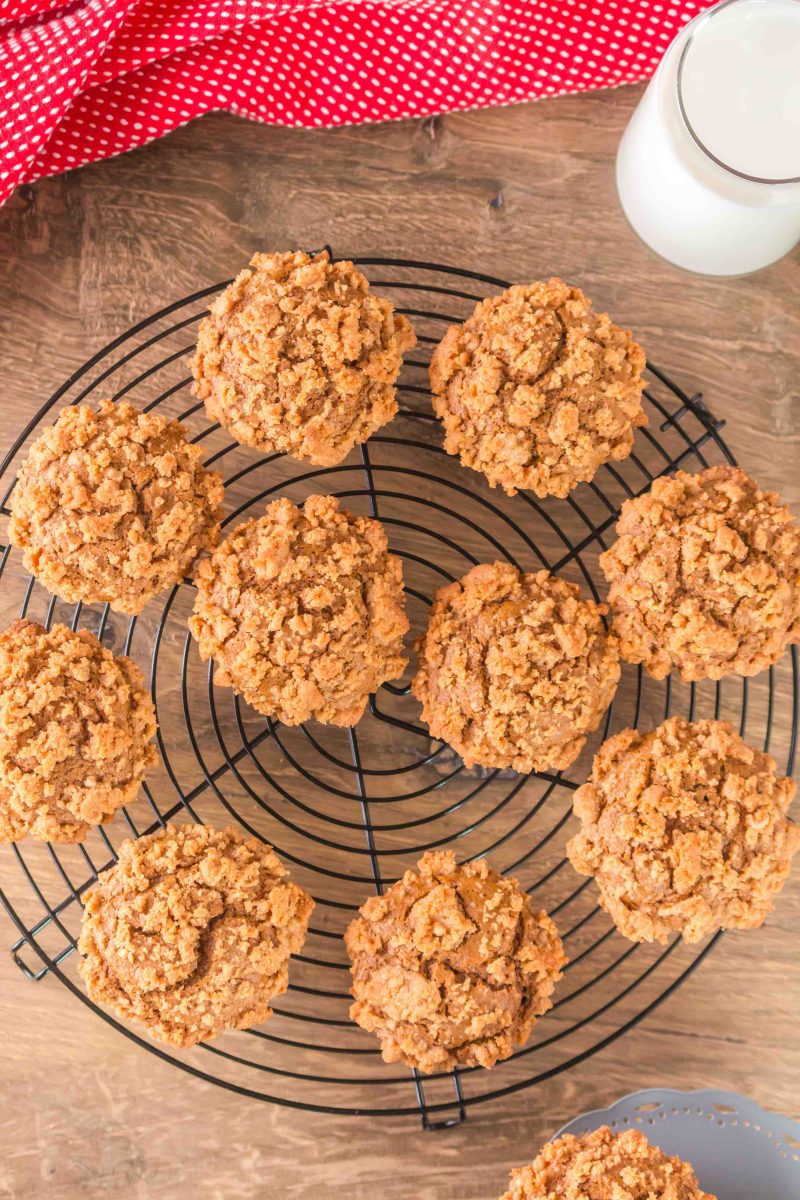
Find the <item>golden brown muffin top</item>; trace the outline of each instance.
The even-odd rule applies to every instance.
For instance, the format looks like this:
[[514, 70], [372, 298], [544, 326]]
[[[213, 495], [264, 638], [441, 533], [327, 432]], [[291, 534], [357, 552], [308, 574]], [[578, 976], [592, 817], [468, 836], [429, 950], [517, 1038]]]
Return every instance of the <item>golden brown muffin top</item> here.
[[24, 551], [25, 566], [49, 589], [67, 601], [108, 602], [114, 610], [136, 615], [150, 598], [189, 575], [199, 554], [217, 543], [223, 490], [220, 476], [203, 468], [200, 448], [187, 442], [182, 425], [154, 413], [145, 413], [124, 402], [104, 400], [97, 411], [86, 405], [63, 408], [53, 426], [45, 430], [32, 445], [11, 497], [10, 542]]
[[0, 841], [16, 841], [27, 835], [53, 842], [81, 841], [93, 826], [108, 820], [120, 806], [135, 800], [146, 771], [157, 758], [152, 741], [156, 731], [155, 710], [137, 666], [127, 657], [116, 658], [88, 629], [74, 632], [60, 623], [48, 631], [36, 623], [19, 619], [0, 635]]
[[538, 1016], [551, 1008], [551, 995], [566, 960], [556, 926], [543, 911], [536, 912], [514, 878], [503, 878], [483, 861], [457, 866], [452, 851], [427, 852], [418, 863], [418, 873], [410, 870], [383, 895], [368, 899], [344, 935], [352, 963], [354, 1003], [349, 1015], [365, 1029], [378, 1035], [385, 1062], [401, 1061], [426, 1073], [458, 1066], [491, 1066], [527, 1040]]
[[385, 532], [378, 521], [342, 510], [334, 496], [310, 496], [301, 510], [285, 497], [269, 505], [264, 516], [241, 524], [198, 569], [196, 580], [198, 591], [190, 627], [204, 659], [215, 658], [217, 683], [234, 687], [258, 711], [294, 726], [313, 717], [329, 724], [352, 725], [361, 717], [369, 695], [385, 680], [400, 677], [407, 662], [402, 644], [408, 625], [403, 607], [402, 561], [389, 553]]
[[432, 357], [430, 372], [434, 409], [445, 425], [445, 451], [459, 457], [463, 465], [484, 473], [492, 486], [500, 486], [512, 497], [518, 489], [530, 489], [540, 496], [564, 496], [580, 482], [590, 480], [605, 461], [625, 459], [631, 451], [635, 429], [647, 422], [641, 406], [645, 356], [628, 331], [615, 326], [607, 313], [596, 314], [583, 292], [555, 277], [545, 282], [513, 286], [500, 295], [481, 301], [463, 325], [451, 326]]
[[722, 465], [692, 475], [682, 471], [656, 480], [648, 492], [623, 504], [617, 528], [618, 540], [599, 559], [608, 582], [614, 629], [620, 639], [622, 658], [641, 663], [659, 680], [676, 667], [684, 680], [719, 679], [728, 674], [752, 675], [775, 663], [788, 645], [800, 639], [800, 531], [774, 492], [761, 492], [754, 481], [738, 468]]
[[396, 414], [395, 383], [400, 371], [403, 353], [417, 341], [410, 323], [389, 301], [370, 292], [368, 281], [349, 261], [330, 262], [327, 250], [312, 256], [301, 252], [256, 254], [247, 268], [215, 299], [200, 326], [198, 346], [192, 364], [195, 394], [205, 402], [207, 415], [228, 430], [237, 441], [268, 452], [278, 451], [328, 467], [340, 463], [355, 444], [361, 444]]
[[506, 562], [473, 567], [462, 579], [441, 589], [434, 599], [427, 631], [417, 642], [418, 670], [411, 689], [423, 706], [423, 716], [433, 736], [450, 744], [467, 763], [526, 772], [567, 768], [581, 752], [588, 732], [596, 728], [613, 696], [620, 676], [616, 640], [603, 627], [604, 607], [580, 597], [579, 587], [543, 571], [527, 575]]
[[692, 943], [721, 928], [749, 928], [761, 925], [788, 876], [792, 856], [800, 847], [800, 829], [786, 818], [795, 789], [793, 781], [775, 775], [775, 760], [745, 743], [727, 722], [707, 720], [692, 723], [674, 716], [648, 734], [628, 729], [605, 742], [595, 758], [591, 779], [574, 794], [574, 810], [582, 829], [568, 844], [568, 855], [579, 873], [593, 875], [600, 889], [601, 903], [624, 935], [635, 941], [666, 941], [676, 932]]
[[301, 950], [314, 901], [291, 880], [272, 848], [231, 828], [219, 831], [206, 826], [188, 824], [122, 843], [118, 861], [86, 896], [79, 950], [83, 957], [79, 969], [92, 1000], [112, 1006], [121, 1016], [143, 1022], [152, 1037], [184, 1048], [228, 1030], [254, 1026], [271, 1016], [270, 1001], [287, 990], [289, 956]]
[[609, 1127], [603, 1127], [591, 1133], [578, 1136], [566, 1134], [545, 1145], [532, 1164], [512, 1170], [509, 1189], [500, 1200], [717, 1200], [701, 1189], [690, 1165], [675, 1156], [667, 1156], [638, 1130], [628, 1129], [615, 1135]]

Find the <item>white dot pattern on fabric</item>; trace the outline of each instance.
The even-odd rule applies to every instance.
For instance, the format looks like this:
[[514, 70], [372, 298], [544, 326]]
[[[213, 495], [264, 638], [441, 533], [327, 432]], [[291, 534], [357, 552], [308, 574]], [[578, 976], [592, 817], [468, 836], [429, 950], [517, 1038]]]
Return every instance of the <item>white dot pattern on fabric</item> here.
[[316, 127], [414, 117], [521, 101], [638, 81], [650, 76], [676, 32], [713, 0], [678, 0], [670, 6], [639, 0], [370, 0], [99, 0], [56, 5], [50, 0], [0, 0], [0, 204], [16, 185], [110, 156], [147, 142], [208, 111], [222, 108], [255, 120], [287, 126]]

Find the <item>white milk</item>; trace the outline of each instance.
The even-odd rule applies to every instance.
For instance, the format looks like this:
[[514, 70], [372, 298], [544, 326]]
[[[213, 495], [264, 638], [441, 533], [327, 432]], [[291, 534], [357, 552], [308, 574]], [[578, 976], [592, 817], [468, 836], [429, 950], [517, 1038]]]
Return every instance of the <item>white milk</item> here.
[[625, 215], [641, 238], [666, 259], [691, 271], [728, 276], [755, 270], [785, 255], [800, 239], [800, 0], [728, 0], [692, 21], [671, 44], [622, 138], [617, 159], [617, 185]]

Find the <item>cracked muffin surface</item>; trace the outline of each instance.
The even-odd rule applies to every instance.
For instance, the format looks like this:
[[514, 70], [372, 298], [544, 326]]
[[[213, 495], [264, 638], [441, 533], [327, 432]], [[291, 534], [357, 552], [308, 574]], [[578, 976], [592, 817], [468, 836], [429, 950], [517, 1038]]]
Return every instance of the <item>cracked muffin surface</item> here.
[[447, 742], [468, 765], [527, 772], [567, 768], [583, 749], [587, 733], [596, 729], [615, 692], [620, 675], [616, 639], [605, 631], [602, 619], [605, 608], [581, 597], [577, 586], [543, 571], [526, 575], [510, 564], [501, 562], [474, 567], [462, 579], [439, 590], [433, 602], [427, 631], [417, 642], [418, 670], [411, 686], [433, 737]]
[[60, 624], [48, 631], [34, 622], [19, 619], [0, 635], [0, 841], [16, 841], [27, 835], [51, 842], [80, 842], [94, 826], [107, 821], [121, 805], [134, 801], [146, 772], [157, 758], [152, 740], [156, 732], [155, 710], [138, 667], [128, 657], [116, 657], [87, 630], [75, 632]]
[[65, 407], [52, 427], [46, 429], [32, 445], [11, 496], [10, 543], [23, 550], [25, 566], [45, 587], [69, 602], [108, 603], [116, 611], [137, 615], [154, 595], [178, 583], [191, 572], [199, 554], [217, 543], [223, 495], [222, 477], [203, 468], [200, 447], [188, 443], [182, 426], [157, 414], [140, 412], [128, 403], [105, 400], [97, 411], [86, 405]]
[[567, 1133], [545, 1145], [532, 1164], [512, 1170], [508, 1190], [499, 1200], [717, 1200], [713, 1195], [702, 1190], [691, 1166], [676, 1156], [667, 1156], [638, 1130], [629, 1128], [615, 1135], [609, 1127], [605, 1126], [579, 1137]]
[[411, 324], [388, 300], [371, 293], [366, 277], [347, 261], [330, 262], [327, 250], [312, 256], [302, 252], [255, 254], [248, 268], [212, 303], [208, 316], [201, 322], [197, 350], [191, 363], [195, 394], [204, 401], [208, 418], [219, 422], [238, 441], [267, 452], [281, 452], [325, 466], [338, 465], [355, 445], [362, 443], [397, 414], [395, 387], [404, 352], [417, 342]]
[[566, 960], [556, 927], [546, 913], [535, 910], [515, 879], [502, 877], [483, 861], [457, 866], [452, 851], [426, 852], [416, 871], [410, 870], [383, 895], [368, 898], [344, 935], [353, 975], [351, 1018], [368, 1031], [378, 1035], [385, 1062], [403, 1062], [426, 1073], [461, 1066], [490, 1067], [528, 1039], [537, 1018], [552, 1006], [551, 996]]
[[310, 496], [301, 510], [285, 497], [269, 505], [264, 516], [241, 524], [197, 570], [197, 598], [189, 625], [204, 659], [215, 658], [215, 683], [233, 687], [258, 711], [293, 726], [313, 717], [322, 722], [347, 726], [359, 721], [370, 695], [385, 681], [401, 676], [406, 664], [402, 640], [409, 626], [404, 609], [402, 561], [390, 553], [381, 522], [344, 511], [333, 496]]
[[591, 779], [574, 794], [574, 809], [582, 830], [567, 844], [569, 858], [578, 872], [593, 876], [600, 890], [600, 902], [626, 938], [666, 943], [673, 933], [692, 943], [718, 930], [760, 927], [788, 877], [793, 854], [800, 848], [800, 829], [786, 817], [796, 787], [789, 778], [775, 776], [775, 760], [745, 743], [727, 722], [708, 720], [693, 723], [673, 716], [649, 734], [627, 729], [605, 742], [595, 757]]
[[500, 295], [481, 301], [464, 324], [451, 326], [432, 356], [430, 370], [434, 410], [445, 426], [445, 451], [460, 458], [462, 465], [483, 472], [492, 487], [501, 486], [511, 497], [520, 489], [563, 497], [580, 482], [591, 480], [602, 463], [629, 456], [636, 428], [647, 422], [641, 404], [645, 356], [628, 331], [615, 326], [606, 313], [596, 314], [583, 292], [555, 277], [545, 282], [513, 286]]
[[231, 828], [219, 831], [198, 824], [165, 829], [121, 845], [118, 862], [102, 875], [86, 898], [78, 950], [83, 957], [79, 969], [91, 999], [114, 1008], [121, 1016], [142, 1022], [154, 1038], [185, 1048], [230, 1029], [248, 1028], [269, 1018], [271, 1000], [287, 991], [289, 958], [301, 949], [314, 902], [290, 877], [270, 847]]
[[741, 469], [722, 464], [693, 475], [679, 470], [673, 477], [658, 478], [646, 494], [624, 502], [617, 528], [617, 540], [599, 559], [610, 588], [608, 597], [623, 659], [643, 665], [658, 680], [675, 667], [685, 681], [717, 680], [729, 674], [752, 675], [775, 663], [787, 646], [800, 640], [800, 530], [774, 492], [763, 492]]

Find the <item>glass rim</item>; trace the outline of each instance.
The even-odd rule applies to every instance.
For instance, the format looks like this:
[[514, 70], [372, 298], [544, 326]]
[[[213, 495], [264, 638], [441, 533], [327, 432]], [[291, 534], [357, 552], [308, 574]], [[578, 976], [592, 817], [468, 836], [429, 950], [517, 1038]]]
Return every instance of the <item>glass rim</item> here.
[[676, 95], [678, 107], [684, 126], [699, 149], [712, 161], [728, 173], [746, 181], [774, 186], [800, 183], [800, 175], [785, 177], [765, 177], [748, 174], [732, 166], [714, 154], [703, 142], [694, 129], [687, 113], [682, 92], [683, 73], [687, 56], [700, 25], [711, 19], [719, 12], [743, 1], [741, 0], [722, 0], [722, 2], [700, 14], [689, 24], [698, 26], [689, 33], [682, 48], [676, 71]]

